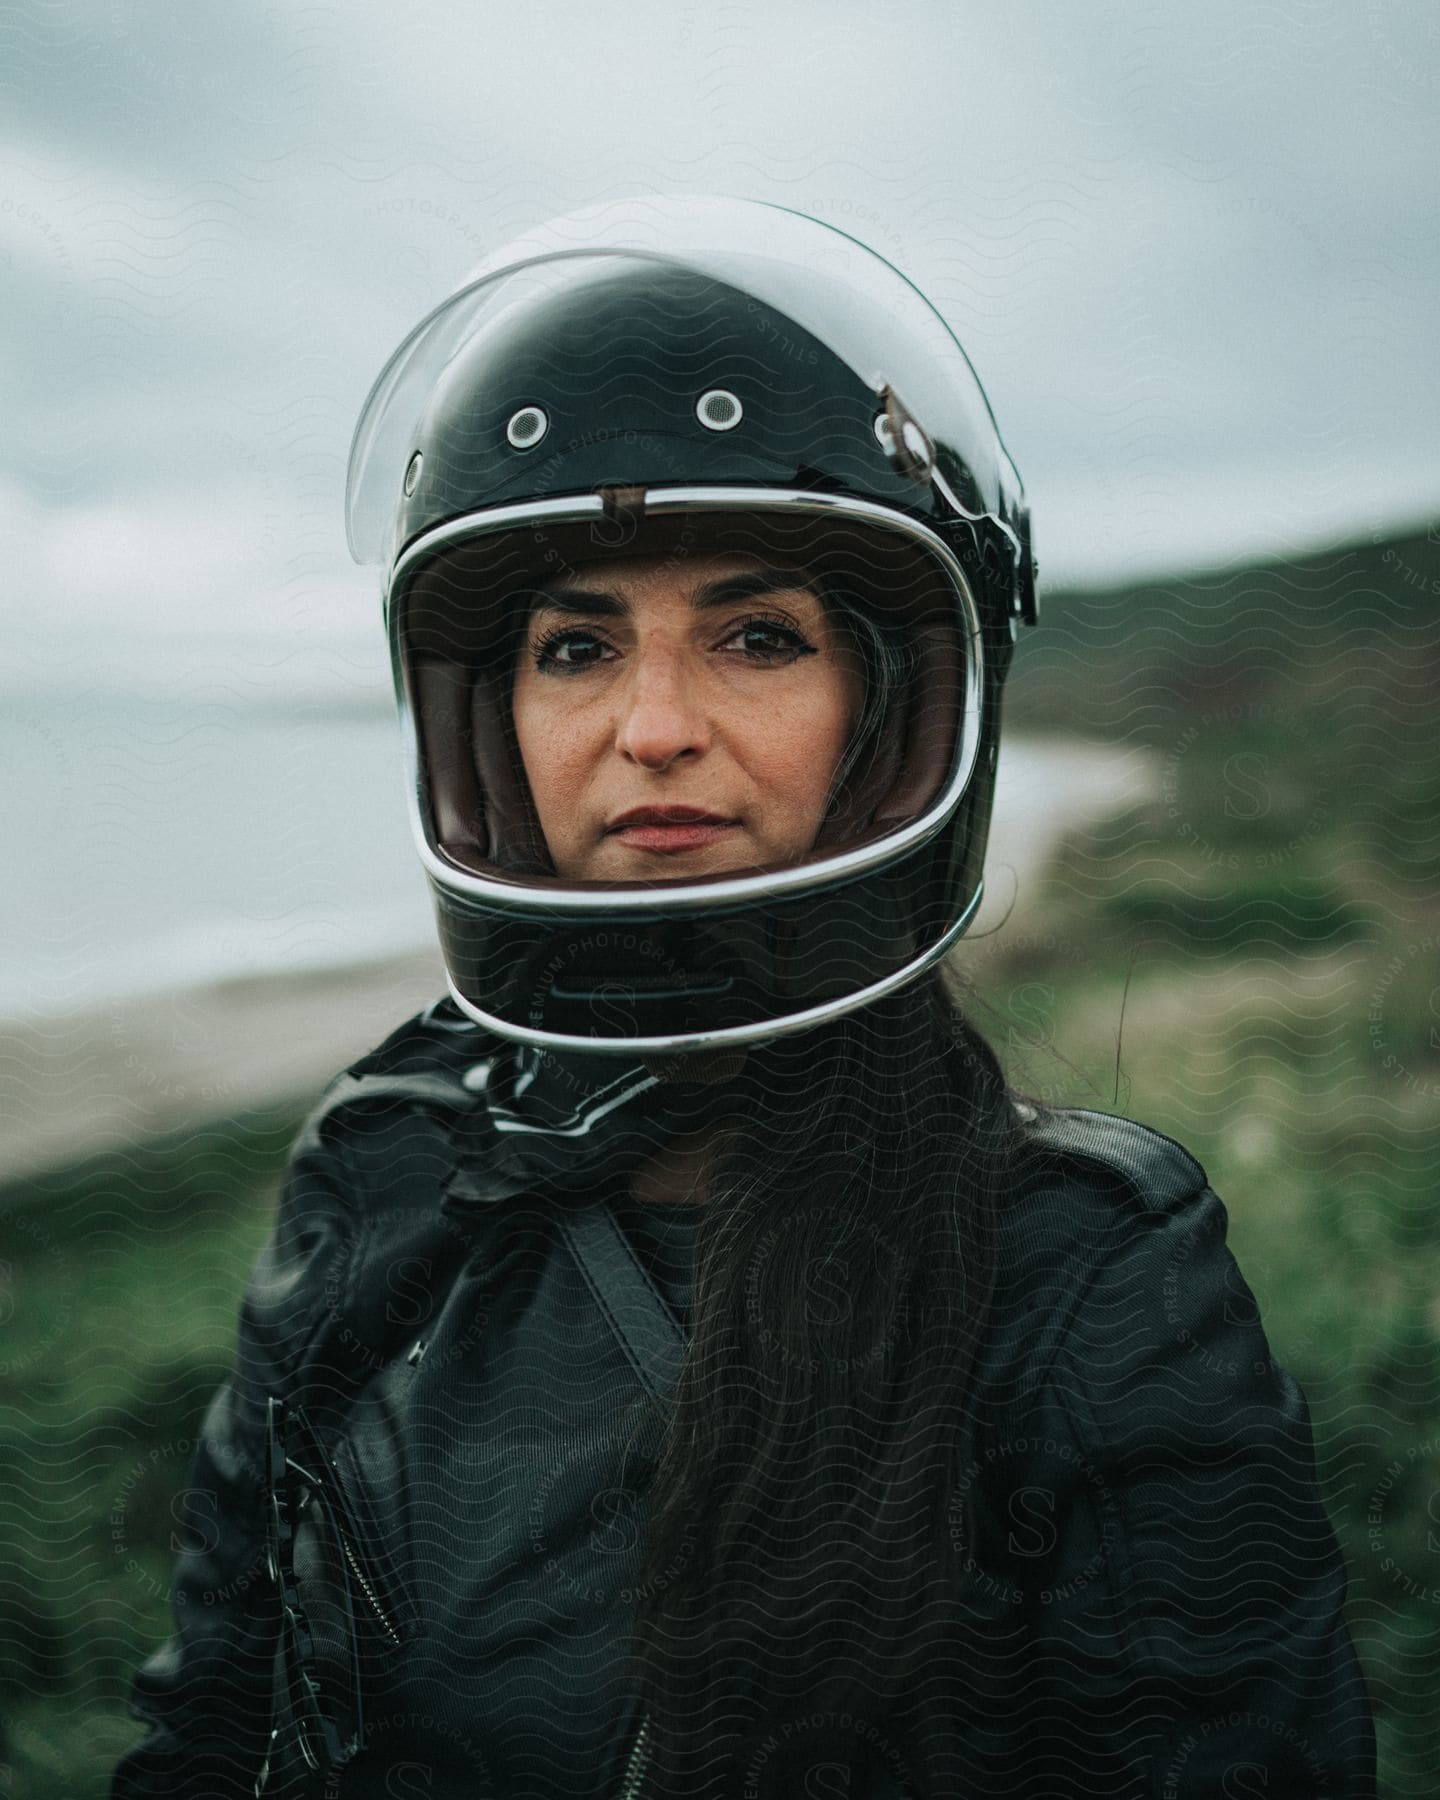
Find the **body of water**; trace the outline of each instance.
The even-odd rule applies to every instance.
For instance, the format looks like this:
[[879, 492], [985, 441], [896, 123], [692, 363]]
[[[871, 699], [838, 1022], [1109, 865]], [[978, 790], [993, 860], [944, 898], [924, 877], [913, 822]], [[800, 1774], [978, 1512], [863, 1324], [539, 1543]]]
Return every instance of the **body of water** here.
[[[398, 728], [392, 713], [316, 700], [269, 708], [231, 697], [132, 698], [92, 693], [35, 701], [9, 699], [0, 711], [0, 934], [0, 1020], [25, 1020], [236, 974], [275, 976], [364, 961], [434, 943], [429, 895], [405, 817]], [[991, 886], [1006, 893], [1032, 877], [1061, 829], [1077, 816], [1124, 797], [1137, 776], [1125, 751], [1052, 742], [1011, 742], [1002, 756], [991, 856]]]
[[0, 1018], [26, 1018], [232, 974], [273, 974], [365, 959], [428, 942], [433, 936], [428, 893], [405, 818], [397, 724], [382, 711], [347, 710], [316, 701], [271, 710], [226, 698], [127, 699], [93, 694], [31, 703], [10, 698], [0, 711], [0, 934]]

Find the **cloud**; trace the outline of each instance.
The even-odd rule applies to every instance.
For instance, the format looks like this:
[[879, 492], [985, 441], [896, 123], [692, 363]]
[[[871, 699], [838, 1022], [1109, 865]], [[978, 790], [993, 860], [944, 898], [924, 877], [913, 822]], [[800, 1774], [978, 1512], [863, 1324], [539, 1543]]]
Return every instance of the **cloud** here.
[[276, 514], [271, 496], [252, 482], [234, 482], [53, 509], [14, 482], [0, 484], [0, 547], [11, 597], [0, 636], [0, 661], [23, 687], [106, 686], [165, 692], [209, 681], [258, 698], [315, 691], [387, 702], [389, 679], [376, 573], [304, 547], [313, 530], [298, 512]]
[[8, 428], [0, 460], [12, 523], [24, 512], [30, 595], [58, 617], [147, 639], [226, 630], [346, 636], [353, 595], [340, 514], [348, 439], [367, 387], [399, 338], [491, 249], [531, 223], [593, 201], [656, 190], [742, 193], [810, 210], [874, 244], [930, 292], [971, 352], [1032, 495], [1050, 567], [1125, 574], [1143, 536], [1154, 558], [1215, 560], [1274, 532], [1369, 530], [1376, 508], [1411, 519], [1440, 454], [1440, 422], [1418, 399], [1435, 390], [1439, 352], [1430, 324], [1440, 259], [1432, 170], [1440, 152], [1440, 45], [1401, 4], [1105, 8], [901, 9], [883, 23], [856, 1], [777, 8], [638, 0], [620, 31], [605, 11], [578, 5], [510, 12], [422, 0], [400, 12], [111, 1], [39, 13], [12, 44], [11, 136], [0, 160], [0, 266], [9, 290]]

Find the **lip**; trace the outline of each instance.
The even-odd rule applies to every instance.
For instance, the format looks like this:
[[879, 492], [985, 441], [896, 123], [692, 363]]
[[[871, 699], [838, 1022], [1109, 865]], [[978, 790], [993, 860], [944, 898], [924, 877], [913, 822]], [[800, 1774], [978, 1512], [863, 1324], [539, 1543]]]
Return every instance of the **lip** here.
[[675, 854], [700, 848], [719, 839], [738, 826], [739, 822], [698, 808], [681, 806], [649, 806], [631, 809], [607, 826], [607, 834], [619, 836], [628, 847], [664, 854]]
[[681, 805], [652, 806], [635, 807], [618, 816], [607, 826], [607, 831], [614, 832], [633, 825], [656, 826], [688, 825], [733, 825], [738, 821], [701, 808]]

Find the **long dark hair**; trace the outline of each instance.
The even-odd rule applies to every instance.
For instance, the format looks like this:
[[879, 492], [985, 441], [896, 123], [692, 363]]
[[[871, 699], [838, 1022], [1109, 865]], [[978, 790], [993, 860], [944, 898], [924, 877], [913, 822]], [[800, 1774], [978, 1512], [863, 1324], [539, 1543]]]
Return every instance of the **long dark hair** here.
[[649, 1532], [635, 1598], [632, 1676], [649, 1717], [650, 1776], [643, 1791], [702, 1797], [784, 1793], [784, 1746], [824, 1744], [825, 1759], [861, 1769], [903, 1761], [920, 1794], [941, 1792], [921, 1771], [955, 1764], [953, 1708], [934, 1692], [937, 1645], [953, 1644], [962, 1584], [955, 1473], [973, 1416], [972, 1375], [995, 1283], [997, 1224], [1018, 1150], [1018, 1117], [995, 1053], [958, 1006], [949, 978], [935, 971], [896, 994], [819, 1029], [751, 1051], [740, 1086], [742, 1098], [698, 1225], [691, 1342], [672, 1407], [645, 1415], [660, 1436], [648, 1502]]

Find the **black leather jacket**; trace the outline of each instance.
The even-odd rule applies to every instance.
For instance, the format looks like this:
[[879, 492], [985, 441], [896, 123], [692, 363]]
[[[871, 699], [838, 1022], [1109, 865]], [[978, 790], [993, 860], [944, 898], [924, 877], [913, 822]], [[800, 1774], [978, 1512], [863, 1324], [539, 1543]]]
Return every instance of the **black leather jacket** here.
[[[638, 1378], [542, 1195], [488, 1199], [483, 1135], [464, 1075], [495, 1043], [445, 1001], [409, 1022], [331, 1086], [294, 1146], [276, 1221], [244, 1299], [233, 1375], [212, 1401], [185, 1498], [189, 1541], [176, 1570], [176, 1633], [136, 1674], [131, 1708], [152, 1730], [116, 1767], [111, 1798], [195, 1796], [267, 1795], [432, 1795], [437, 1800], [648, 1794], [638, 1712], [618, 1679], [617, 1622], [640, 1543], [624, 1509], [645, 1469], [645, 1447], [627, 1432]], [[964, 1496], [991, 1527], [977, 1540], [972, 1634], [948, 1667], [968, 1749], [956, 1795], [1199, 1796], [1373, 1796], [1376, 1749], [1368, 1695], [1342, 1615], [1346, 1569], [1317, 1487], [1306, 1399], [1271, 1355], [1252, 1296], [1225, 1244], [1226, 1211], [1189, 1153], [1148, 1128], [1099, 1112], [1071, 1110], [1032, 1121], [1001, 1243], [1001, 1279], [977, 1384], [984, 1424]], [[909, 1792], [882, 1742], [865, 1793]], [[810, 1720], [808, 1742], [849, 1751], [854, 1722]], [[299, 1753], [298, 1715], [321, 1764], [364, 1732], [360, 1752], [316, 1774]]]

